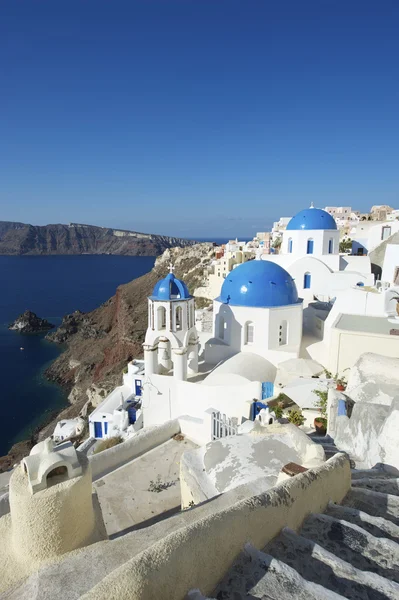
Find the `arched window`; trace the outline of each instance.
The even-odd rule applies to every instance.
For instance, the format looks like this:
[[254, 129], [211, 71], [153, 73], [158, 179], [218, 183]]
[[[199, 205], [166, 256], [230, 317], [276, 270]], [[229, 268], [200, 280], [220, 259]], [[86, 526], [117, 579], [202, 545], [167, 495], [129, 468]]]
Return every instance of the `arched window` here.
[[218, 335], [219, 333], [218, 337], [222, 340], [224, 340], [225, 328], [225, 320], [223, 316], [219, 316], [219, 325], [218, 330], [219, 328]]
[[177, 306], [175, 316], [176, 314], [176, 330], [181, 330], [182, 328], [182, 321], [183, 319], [182, 308], [181, 306]]
[[307, 254], [313, 254], [314, 242], [314, 241], [311, 237], [307, 242]]
[[157, 329], [165, 329], [166, 327], [166, 311], [165, 307], [160, 306], [157, 310]]
[[254, 340], [254, 324], [251, 322], [247, 322], [245, 325], [245, 340], [244, 344], [249, 345], [253, 344]]
[[289, 238], [288, 243], [288, 253], [292, 253], [292, 249], [293, 243], [292, 238]]
[[55, 467], [55, 468], [48, 472], [47, 476], [46, 477], [46, 484], [48, 488], [52, 485], [59, 483], [68, 479], [68, 471], [66, 466], [62, 465], [62, 466]]
[[328, 249], [328, 253], [331, 254], [333, 253], [333, 239], [331, 239], [329, 240]]
[[287, 344], [288, 336], [288, 323], [285, 319], [284, 321], [282, 321], [279, 327], [279, 344], [280, 346], [285, 345]]
[[311, 274], [308, 272], [304, 274], [304, 278], [303, 287], [305, 289], [309, 289], [311, 286]]

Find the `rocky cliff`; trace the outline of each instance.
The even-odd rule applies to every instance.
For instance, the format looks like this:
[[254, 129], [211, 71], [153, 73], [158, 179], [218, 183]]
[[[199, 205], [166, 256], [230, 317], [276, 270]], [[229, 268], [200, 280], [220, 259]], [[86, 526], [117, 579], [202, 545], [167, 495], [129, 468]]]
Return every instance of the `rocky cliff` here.
[[21, 223], [0, 221], [0, 254], [7, 255], [36, 255], [59, 254], [108, 254], [142, 256], [151, 256], [160, 255], [166, 249], [177, 246], [185, 247], [196, 243], [190, 240], [159, 235], [134, 232], [72, 223], [68, 225], [59, 224], [40, 226], [35, 226]]
[[147, 326], [147, 299], [157, 281], [167, 274], [169, 262], [174, 262], [176, 276], [183, 278], [192, 292], [203, 283], [203, 272], [213, 256], [213, 244], [198, 244], [187, 248], [175, 248], [166, 250], [156, 261], [151, 272], [118, 288], [116, 294], [101, 306], [90, 313], [77, 312], [66, 316], [58, 329], [47, 336], [50, 341], [66, 344], [66, 350], [48, 369], [47, 376], [68, 389], [71, 403], [81, 407], [88, 400], [99, 401], [112, 389], [121, 383], [123, 370], [130, 358], [142, 356], [142, 346]]

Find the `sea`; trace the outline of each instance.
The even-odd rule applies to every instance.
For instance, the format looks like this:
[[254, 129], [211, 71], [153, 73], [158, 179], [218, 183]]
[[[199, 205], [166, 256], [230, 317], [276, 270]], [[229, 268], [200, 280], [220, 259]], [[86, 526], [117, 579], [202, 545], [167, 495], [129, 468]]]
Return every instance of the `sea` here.
[[8, 330], [8, 324], [27, 309], [56, 325], [60, 324], [63, 316], [78, 309], [85, 312], [93, 310], [113, 295], [118, 285], [128, 282], [150, 271], [154, 265], [155, 257], [140, 257], [101, 255], [81, 255], [77, 256], [0, 256], [0, 420], [1, 424], [0, 445], [0, 456], [5, 455], [13, 444], [27, 438], [55, 412], [68, 405], [66, 394], [60, 386], [47, 381], [43, 375], [46, 368], [62, 351], [62, 347], [45, 340], [45, 334], [23, 334]]

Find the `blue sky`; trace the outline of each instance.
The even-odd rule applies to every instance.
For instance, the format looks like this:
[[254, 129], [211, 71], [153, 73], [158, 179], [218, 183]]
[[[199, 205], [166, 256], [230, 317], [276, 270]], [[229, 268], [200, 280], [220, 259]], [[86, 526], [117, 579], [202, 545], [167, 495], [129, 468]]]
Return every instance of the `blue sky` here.
[[393, 0], [35, 0], [1, 0], [0, 13], [0, 220], [15, 220], [37, 224], [72, 221], [192, 237], [250, 235], [271, 225], [280, 216], [288, 216], [313, 202], [318, 206], [345, 204], [365, 211], [373, 204], [387, 203], [399, 207], [399, 2]]

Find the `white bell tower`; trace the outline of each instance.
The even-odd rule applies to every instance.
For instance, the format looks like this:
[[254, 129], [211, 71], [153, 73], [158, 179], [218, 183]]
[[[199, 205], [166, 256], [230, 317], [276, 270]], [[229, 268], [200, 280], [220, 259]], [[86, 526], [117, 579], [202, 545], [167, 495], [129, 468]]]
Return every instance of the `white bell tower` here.
[[148, 298], [148, 326], [144, 344], [145, 372], [149, 377], [153, 374], [168, 374], [173, 368], [173, 376], [179, 380], [186, 380], [188, 375], [198, 373], [198, 336], [195, 326], [195, 316], [194, 299], [190, 294], [184, 282], [176, 278], [173, 273], [174, 268], [171, 264], [169, 274], [155, 285], [152, 295]]

